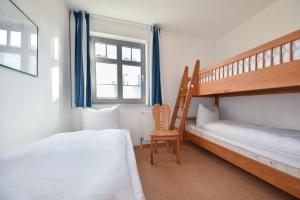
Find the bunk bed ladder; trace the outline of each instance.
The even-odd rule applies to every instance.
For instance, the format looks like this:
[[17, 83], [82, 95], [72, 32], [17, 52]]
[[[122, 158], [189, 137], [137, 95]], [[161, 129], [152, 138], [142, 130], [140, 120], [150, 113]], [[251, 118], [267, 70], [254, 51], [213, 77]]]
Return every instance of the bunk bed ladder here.
[[[197, 92], [199, 81], [199, 73], [200, 61], [198, 60], [197, 59], [192, 77], [188, 77], [188, 68], [187, 66], [185, 67], [180, 86], [176, 101], [174, 108], [170, 126], [171, 131], [172, 130], [177, 130], [177, 132], [181, 134], [181, 139], [185, 128], [186, 121], [192, 97], [197, 94]], [[176, 128], [175, 126], [176, 124], [180, 125]], [[181, 109], [181, 115], [178, 114]], [[179, 120], [179, 123], [176, 123], [177, 120]]]

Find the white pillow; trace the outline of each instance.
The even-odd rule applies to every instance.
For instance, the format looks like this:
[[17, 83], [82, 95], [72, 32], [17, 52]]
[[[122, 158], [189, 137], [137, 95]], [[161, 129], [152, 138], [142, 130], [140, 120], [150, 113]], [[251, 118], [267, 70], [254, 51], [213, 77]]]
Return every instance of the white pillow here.
[[200, 103], [198, 108], [196, 120], [196, 125], [200, 127], [201, 126], [203, 126], [209, 123], [214, 122], [219, 120], [219, 112], [217, 106], [204, 106], [201, 104]]
[[105, 107], [106, 108], [97, 109], [87, 108], [82, 110], [82, 126], [83, 130], [94, 130], [113, 129], [118, 129], [119, 127], [119, 108], [118, 104], [117, 106]]

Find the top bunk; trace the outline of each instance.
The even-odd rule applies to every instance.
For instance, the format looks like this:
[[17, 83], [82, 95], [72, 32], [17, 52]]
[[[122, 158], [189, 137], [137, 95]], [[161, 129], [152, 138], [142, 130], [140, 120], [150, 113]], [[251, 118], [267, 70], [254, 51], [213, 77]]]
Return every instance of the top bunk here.
[[217, 95], [221, 96], [232, 95], [258, 94], [262, 93], [295, 92], [300, 91], [300, 30], [296, 31], [274, 40], [242, 53], [218, 64], [204, 68], [199, 71], [199, 83], [197, 89], [197, 96], [212, 96]]

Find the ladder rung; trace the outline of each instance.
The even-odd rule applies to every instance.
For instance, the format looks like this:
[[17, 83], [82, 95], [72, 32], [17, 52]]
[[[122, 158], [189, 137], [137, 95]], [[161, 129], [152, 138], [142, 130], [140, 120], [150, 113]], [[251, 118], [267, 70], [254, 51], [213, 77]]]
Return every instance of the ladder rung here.
[[177, 105], [179, 106], [175, 106], [178, 107], [184, 107], [184, 105]]
[[183, 93], [185, 94], [181, 94], [178, 96], [183, 97], [187, 96], [187, 93]]
[[181, 116], [176, 116], [177, 119], [181, 119], [183, 117]]
[[192, 79], [192, 77], [188, 77], [188, 81], [191, 81]]
[[174, 127], [174, 130], [178, 130], [178, 127]]

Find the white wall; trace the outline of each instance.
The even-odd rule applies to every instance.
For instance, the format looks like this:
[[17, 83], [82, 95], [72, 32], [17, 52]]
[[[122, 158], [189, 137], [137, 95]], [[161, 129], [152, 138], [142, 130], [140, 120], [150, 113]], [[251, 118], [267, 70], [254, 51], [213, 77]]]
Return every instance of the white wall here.
[[[37, 78], [0, 67], [0, 154], [7, 153], [45, 137], [58, 132], [67, 131], [72, 129], [70, 102], [69, 69], [68, 44], [68, 10], [64, 2], [59, 0], [46, 1], [34, 0], [25, 1], [17, 0], [16, 3], [39, 27], [39, 61], [38, 59], [39, 75]], [[57, 38], [59, 46], [59, 60], [53, 59], [53, 41]]]
[[[160, 39], [160, 53], [163, 83], [162, 82], [164, 93], [164, 102], [169, 104], [173, 108], [176, 98], [183, 70], [185, 65], [189, 65], [191, 68], [191, 74], [196, 60], [201, 58], [203, 65], [213, 63], [215, 51], [214, 40], [192, 36], [187, 34], [179, 34], [166, 30], [162, 27]], [[106, 19], [94, 17], [91, 21], [91, 31], [107, 34], [107, 36], [117, 39], [119, 38], [115, 36], [121, 36], [127, 38], [135, 38], [146, 43], [148, 47], [150, 47], [152, 34], [149, 26], [134, 25], [115, 20]], [[126, 128], [130, 130], [133, 142], [135, 145], [140, 144], [140, 138], [143, 134], [142, 112], [146, 109], [150, 109], [145, 105], [121, 105], [120, 110], [120, 128]], [[74, 109], [74, 130], [80, 130], [80, 111]], [[207, 98], [202, 100], [205, 104], [211, 104], [211, 99]], [[191, 114], [195, 115], [196, 109], [191, 108]], [[100, 108], [104, 105], [94, 105], [94, 108]], [[148, 48], [148, 59], [150, 55], [149, 52], [151, 48]], [[193, 100], [193, 105], [196, 105], [195, 100]], [[148, 68], [150, 63], [148, 62]], [[151, 86], [149, 84], [147, 88]]]
[[[187, 34], [179, 34], [166, 30], [162, 30], [160, 38], [161, 62], [162, 71], [163, 77], [164, 101], [171, 106], [172, 110], [175, 103], [180, 83], [183, 73], [185, 65], [189, 67], [189, 75], [191, 78], [196, 60], [200, 58], [200, 65], [201, 67], [205, 66], [214, 62], [215, 43], [214, 39], [197, 37]], [[190, 116], [196, 116], [197, 105], [201, 102], [205, 104], [212, 103], [210, 98], [193, 98], [192, 104], [190, 108]]]
[[[221, 37], [216, 42], [216, 60], [219, 61], [225, 59], [261, 44], [291, 32], [300, 28], [300, 11], [299, 13], [300, 4], [300, 0], [278, 0], [254, 16]], [[286, 94], [258, 96], [232, 97], [221, 98], [220, 102], [221, 114], [221, 118], [269, 126], [287, 128], [300, 130], [300, 93], [295, 94]]]

